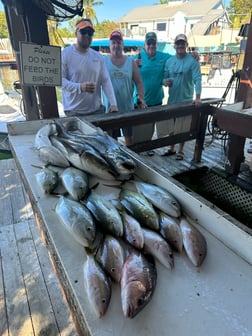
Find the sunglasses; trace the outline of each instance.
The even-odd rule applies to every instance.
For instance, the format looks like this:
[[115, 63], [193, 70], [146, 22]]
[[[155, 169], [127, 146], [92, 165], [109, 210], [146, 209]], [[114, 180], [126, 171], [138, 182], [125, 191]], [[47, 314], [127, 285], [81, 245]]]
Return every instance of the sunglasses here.
[[85, 29], [79, 29], [78, 32], [82, 35], [88, 34], [88, 36], [93, 36], [94, 32], [93, 30], [84, 28]]
[[177, 45], [185, 46], [186, 44], [186, 42], [182, 41], [178, 41], [174, 43]]
[[154, 41], [148, 41], [147, 44], [148, 46], [152, 45], [155, 46], [156, 44], [156, 42]]

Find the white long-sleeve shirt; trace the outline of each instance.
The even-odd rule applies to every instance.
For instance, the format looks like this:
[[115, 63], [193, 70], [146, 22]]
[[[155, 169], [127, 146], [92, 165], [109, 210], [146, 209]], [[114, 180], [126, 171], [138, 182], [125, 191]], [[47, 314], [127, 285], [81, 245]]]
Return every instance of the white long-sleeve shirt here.
[[[100, 109], [102, 103], [101, 98], [101, 87], [111, 105], [117, 105], [111, 81], [104, 62], [103, 56], [91, 48], [90, 47], [86, 53], [79, 52], [74, 45], [71, 45], [62, 50], [62, 97], [64, 109], [66, 111], [70, 111], [76, 115], [85, 115], [93, 113]], [[85, 82], [92, 82], [96, 84], [96, 88], [94, 93], [82, 92], [81, 89], [81, 84], [79, 84]]]

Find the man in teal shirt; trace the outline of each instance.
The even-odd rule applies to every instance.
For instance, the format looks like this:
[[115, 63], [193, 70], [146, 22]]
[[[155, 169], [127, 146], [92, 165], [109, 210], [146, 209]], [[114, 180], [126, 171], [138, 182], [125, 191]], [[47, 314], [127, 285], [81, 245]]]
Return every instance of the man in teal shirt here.
[[[170, 58], [167, 61], [164, 68], [164, 78], [163, 83], [165, 86], [169, 86], [169, 92], [168, 105], [172, 104], [184, 102], [192, 102], [194, 95], [195, 90], [195, 98], [194, 102], [196, 107], [201, 105], [201, 91], [202, 87], [201, 82], [201, 73], [200, 64], [191, 54], [186, 52], [188, 45], [187, 38], [185, 34], [180, 34], [176, 36], [174, 43], [174, 47], [176, 51], [176, 55]], [[178, 152], [176, 158], [178, 160], [182, 160], [184, 156], [183, 150], [184, 146], [184, 142], [179, 144]], [[172, 145], [169, 150], [162, 155], [171, 155], [176, 154], [175, 145]], [[166, 133], [169, 133], [168, 128]], [[172, 79], [172, 85], [170, 84]]]
[[[170, 54], [161, 52], [157, 50], [158, 45], [157, 36], [155, 32], [148, 32], [145, 37], [145, 43], [144, 47], [140, 52], [140, 59], [138, 58], [136, 59], [144, 86], [144, 100], [148, 107], [162, 105], [162, 101], [164, 97], [163, 86], [163, 81], [164, 67], [166, 62], [171, 56]], [[154, 123], [134, 127], [133, 132], [133, 136], [134, 142], [145, 141], [151, 139], [154, 131]], [[151, 151], [147, 153], [152, 156], [155, 152]]]

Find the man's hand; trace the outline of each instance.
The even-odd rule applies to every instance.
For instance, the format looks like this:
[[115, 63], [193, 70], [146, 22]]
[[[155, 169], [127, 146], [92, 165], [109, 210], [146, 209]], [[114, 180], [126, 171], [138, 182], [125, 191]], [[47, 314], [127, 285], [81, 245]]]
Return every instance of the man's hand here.
[[118, 107], [115, 105], [111, 105], [109, 109], [109, 112], [118, 112]]
[[84, 92], [90, 93], [94, 93], [96, 87], [95, 83], [89, 82], [83, 82], [85, 83], [81, 83], [81, 91]]

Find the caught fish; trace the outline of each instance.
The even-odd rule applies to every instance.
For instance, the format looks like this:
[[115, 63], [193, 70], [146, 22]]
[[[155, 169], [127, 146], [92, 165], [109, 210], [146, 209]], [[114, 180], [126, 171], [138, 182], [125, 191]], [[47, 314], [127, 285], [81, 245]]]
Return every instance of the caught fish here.
[[121, 285], [121, 294], [122, 308], [124, 316], [128, 318], [133, 318], [149, 303], [154, 292], [156, 286], [157, 274], [155, 263], [152, 257], [148, 256], [144, 256], [139, 252], [135, 251], [130, 254], [127, 258], [124, 264], [122, 272]]
[[104, 159], [89, 146], [84, 149], [83, 145], [81, 146], [77, 144], [73, 145], [65, 139], [53, 136], [51, 138], [53, 145], [61, 151], [65, 155], [68, 160], [73, 166], [90, 174], [106, 180], [114, 180], [117, 174]]
[[203, 262], [206, 256], [207, 252], [207, 245], [205, 237], [202, 234], [196, 227], [189, 223], [187, 219], [185, 217], [181, 217], [180, 222], [179, 224], [182, 232], [183, 240], [183, 245], [186, 253], [189, 259], [193, 264], [194, 266], [199, 267]]
[[124, 228], [124, 240], [133, 246], [138, 249], [142, 249], [144, 245], [144, 238], [141, 225], [140, 224], [133, 216], [129, 214], [125, 211], [122, 211], [122, 214], [121, 214], [123, 222]]
[[60, 177], [63, 185], [69, 194], [73, 199], [77, 201], [82, 200], [85, 196], [88, 190], [89, 186], [89, 178], [87, 174], [85, 172], [73, 167], [68, 167], [61, 173]]
[[133, 191], [125, 189], [122, 189], [120, 193], [120, 201], [121, 203], [130, 214], [138, 220], [141, 225], [148, 227], [152, 229], [157, 230], [159, 229], [159, 221], [158, 216], [154, 209], [152, 205], [145, 197], [145, 196], [140, 193]]
[[118, 179], [125, 180], [130, 178], [135, 171], [136, 167], [136, 162], [126, 152], [121, 150], [121, 148], [118, 143], [107, 134], [100, 130], [100, 131], [93, 134], [84, 134], [80, 132], [71, 132], [66, 130], [63, 125], [58, 122], [56, 124], [58, 134], [63, 137], [76, 143], [84, 143], [89, 145], [93, 147], [113, 168], [118, 174]]
[[87, 207], [105, 231], [109, 232], [113, 234], [118, 237], [121, 237], [123, 234], [123, 223], [120, 214], [116, 208], [111, 201], [107, 200], [102, 196], [96, 193], [93, 189], [87, 198], [86, 205]]
[[84, 264], [83, 268], [84, 280], [84, 284], [88, 299], [96, 315], [100, 318], [104, 316], [108, 308], [111, 296], [111, 284], [107, 276], [101, 267], [92, 255], [87, 255], [87, 259]]
[[110, 276], [115, 282], [119, 283], [121, 279], [122, 270], [124, 263], [125, 256], [123, 247], [117, 239], [110, 235], [106, 235], [96, 254], [95, 258], [99, 263], [102, 267]]
[[165, 213], [171, 216], [175, 217], [179, 217], [181, 214], [181, 207], [179, 203], [173, 195], [166, 190], [161, 187], [148, 183], [140, 181], [134, 181], [135, 186], [138, 192], [142, 193], [155, 207], [161, 210]]
[[181, 252], [182, 252], [183, 246], [183, 239], [181, 229], [179, 225], [179, 219], [170, 216], [161, 211], [159, 212], [160, 228], [160, 232], [161, 234], [165, 239], [176, 251]]
[[95, 238], [96, 234], [96, 229], [93, 217], [87, 208], [83, 205], [76, 201], [67, 198], [61, 195], [56, 206], [55, 210], [61, 222], [75, 240], [79, 242], [82, 246], [87, 247], [92, 244]]
[[67, 167], [70, 165], [68, 161], [64, 155], [56, 148], [53, 146], [51, 142], [49, 137], [54, 134], [56, 133], [56, 127], [55, 123], [52, 122], [47, 124], [39, 129], [35, 136], [35, 146], [38, 151], [39, 156], [42, 161], [48, 165], [52, 165], [60, 167]]
[[51, 169], [46, 167], [44, 167], [37, 173], [35, 175], [36, 180], [39, 185], [43, 191], [44, 193], [49, 194], [53, 192], [58, 185], [59, 181], [59, 177], [58, 173]]
[[51, 135], [56, 134], [56, 126], [54, 122], [50, 122], [42, 127], [38, 130], [35, 136], [35, 147], [38, 149], [42, 148], [40, 147], [51, 146], [51, 143], [49, 137]]
[[70, 166], [70, 164], [66, 157], [56, 148], [54, 146], [50, 145], [51, 146], [44, 146], [39, 148], [38, 150], [38, 154], [41, 160], [47, 165], [52, 165], [65, 168]]
[[144, 251], [156, 258], [163, 266], [171, 270], [174, 266], [173, 254], [171, 248], [165, 239], [159, 234], [158, 233], [148, 229], [143, 229], [144, 241]]

